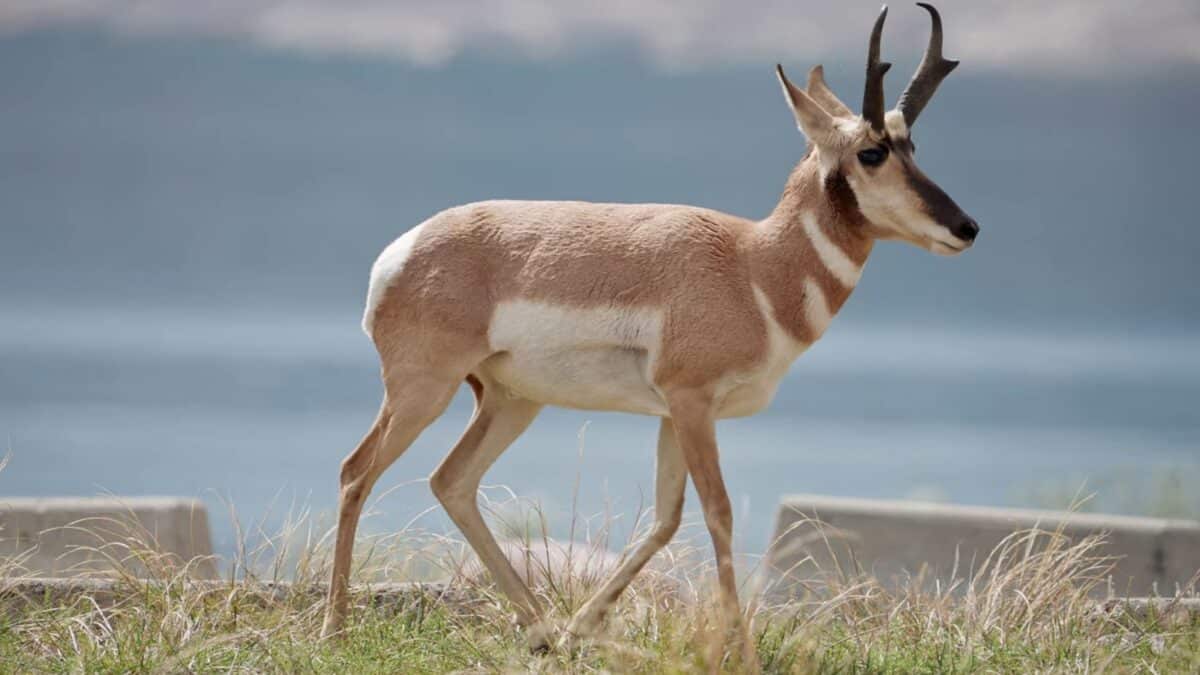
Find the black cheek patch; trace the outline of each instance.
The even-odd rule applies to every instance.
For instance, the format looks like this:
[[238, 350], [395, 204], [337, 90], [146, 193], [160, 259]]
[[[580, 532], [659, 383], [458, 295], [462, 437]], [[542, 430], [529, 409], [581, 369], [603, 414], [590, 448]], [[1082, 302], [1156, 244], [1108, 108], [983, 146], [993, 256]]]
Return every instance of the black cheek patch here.
[[844, 174], [839, 170], [827, 175], [824, 185], [824, 189], [836, 213], [847, 214], [852, 222], [857, 223], [862, 222], [863, 218], [858, 206], [857, 199]]

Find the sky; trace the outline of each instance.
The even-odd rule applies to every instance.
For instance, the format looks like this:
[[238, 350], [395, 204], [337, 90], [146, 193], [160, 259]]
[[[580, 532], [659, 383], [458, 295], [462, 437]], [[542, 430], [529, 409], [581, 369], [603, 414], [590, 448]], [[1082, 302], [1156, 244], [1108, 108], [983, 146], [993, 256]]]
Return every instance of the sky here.
[[[693, 68], [774, 58], [811, 59], [856, 52], [862, 37], [850, 26], [862, 26], [875, 7], [865, 2], [798, 2], [791, 0], [746, 3], [714, 1], [615, 0], [611, 2], [515, 0], [468, 0], [449, 2], [358, 0], [240, 0], [139, 2], [135, 0], [9, 0], [0, 11], [0, 28], [13, 32], [65, 25], [90, 25], [126, 35], [201, 35], [237, 37], [273, 47], [391, 57], [432, 66], [442, 65], [464, 51], [478, 46], [505, 47], [537, 59], [558, 59], [584, 45], [609, 42], [628, 43], [661, 67]], [[1102, 74], [1115, 67], [1133, 71], [1144, 66], [1200, 62], [1200, 7], [1187, 0], [1158, 0], [1148, 3], [1077, 0], [971, 0], [943, 3], [942, 9], [952, 17], [955, 53], [979, 66], [1041, 72]], [[906, 15], [893, 16], [890, 37], [903, 41], [921, 33], [925, 18], [902, 2]]]

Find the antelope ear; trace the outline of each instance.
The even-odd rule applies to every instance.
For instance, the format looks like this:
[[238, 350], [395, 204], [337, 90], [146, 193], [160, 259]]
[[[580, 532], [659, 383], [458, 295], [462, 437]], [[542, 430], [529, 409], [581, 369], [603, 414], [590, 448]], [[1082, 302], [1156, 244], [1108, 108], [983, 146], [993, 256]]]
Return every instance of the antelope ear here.
[[829, 146], [837, 136], [832, 115], [819, 105], [803, 90], [796, 87], [788, 80], [781, 66], [777, 65], [776, 73], [787, 101], [797, 121], [800, 130], [814, 143], [818, 146]]
[[841, 101], [828, 86], [824, 78], [823, 65], [817, 65], [812, 68], [809, 73], [806, 91], [817, 103], [831, 114], [837, 117], [852, 118], [856, 115]]

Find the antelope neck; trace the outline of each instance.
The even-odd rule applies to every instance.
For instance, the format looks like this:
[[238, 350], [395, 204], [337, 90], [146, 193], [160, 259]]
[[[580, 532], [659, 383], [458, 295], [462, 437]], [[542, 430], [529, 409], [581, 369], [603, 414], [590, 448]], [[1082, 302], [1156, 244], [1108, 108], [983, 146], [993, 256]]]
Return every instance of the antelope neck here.
[[814, 153], [810, 154], [790, 175], [778, 204], [770, 216], [756, 225], [752, 254], [754, 282], [767, 297], [776, 321], [798, 342], [810, 344], [820, 337], [831, 317], [839, 311], [856, 285], [873, 244], [851, 189], [845, 179], [836, 171], [822, 178]]

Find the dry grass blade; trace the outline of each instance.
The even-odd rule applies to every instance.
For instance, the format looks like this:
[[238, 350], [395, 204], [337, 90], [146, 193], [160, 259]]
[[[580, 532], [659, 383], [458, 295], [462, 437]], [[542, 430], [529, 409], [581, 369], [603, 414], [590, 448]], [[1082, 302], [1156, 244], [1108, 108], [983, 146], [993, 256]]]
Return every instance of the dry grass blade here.
[[[675, 672], [760, 670], [778, 673], [837, 672], [1121, 672], [1125, 671], [1194, 672], [1200, 668], [1200, 620], [1166, 612], [1098, 611], [1091, 594], [1104, 583], [1112, 561], [1100, 554], [1100, 537], [1072, 541], [1060, 531], [1030, 530], [1011, 534], [981, 562], [941, 580], [921, 571], [900, 585], [885, 585], [865, 574], [853, 559], [838, 559], [820, 580], [800, 588], [800, 599], [772, 607], [756, 596], [748, 598], [746, 652], [714, 618], [711, 561], [696, 517], [690, 517], [683, 535], [650, 565], [619, 604], [604, 633], [582, 654], [529, 655], [507, 607], [455, 537], [422, 529], [417, 518], [396, 533], [362, 538], [357, 549], [355, 580], [365, 582], [444, 578], [476, 601], [447, 603], [434, 594], [415, 594], [408, 601], [388, 604], [376, 593], [357, 591], [353, 618], [342, 642], [315, 641], [323, 608], [321, 587], [329, 571], [329, 527], [295, 504], [277, 529], [268, 532], [262, 521], [246, 529], [223, 582], [191, 582], [190, 566], [158, 556], [152, 535], [117, 519], [72, 524], [108, 538], [95, 552], [116, 568], [118, 583], [105, 593], [87, 591], [72, 601], [4, 597], [5, 617], [0, 625], [0, 671], [157, 672]], [[570, 531], [584, 536], [563, 541], [550, 537], [546, 512], [508, 490], [489, 488], [482, 499], [499, 530], [517, 534], [526, 573], [560, 625], [602, 581], [608, 569], [598, 561], [621, 559], [607, 550], [615, 519], [572, 517]], [[636, 514], [626, 547], [643, 535], [651, 519]], [[20, 558], [0, 561], [5, 572], [19, 573]]]

